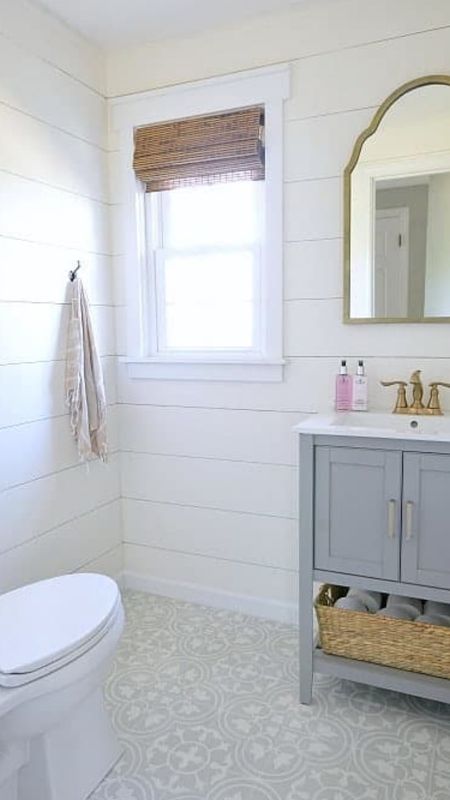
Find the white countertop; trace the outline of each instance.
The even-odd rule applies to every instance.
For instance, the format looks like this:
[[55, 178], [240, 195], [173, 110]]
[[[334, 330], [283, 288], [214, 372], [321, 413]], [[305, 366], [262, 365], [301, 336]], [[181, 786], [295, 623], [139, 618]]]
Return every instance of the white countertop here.
[[440, 416], [420, 416], [364, 412], [336, 412], [329, 415], [312, 415], [294, 427], [294, 431], [300, 434], [358, 437], [385, 439], [397, 439], [415, 441], [450, 442], [450, 417]]

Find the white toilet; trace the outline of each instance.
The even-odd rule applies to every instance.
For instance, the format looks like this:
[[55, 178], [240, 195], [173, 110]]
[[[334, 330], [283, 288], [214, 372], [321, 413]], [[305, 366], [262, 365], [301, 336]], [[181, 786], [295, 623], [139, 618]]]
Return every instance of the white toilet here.
[[119, 589], [112, 579], [98, 574], [73, 574], [35, 583], [0, 596], [0, 800], [85, 800], [120, 757], [120, 749], [103, 704], [102, 685], [110, 667], [123, 628], [124, 616]]

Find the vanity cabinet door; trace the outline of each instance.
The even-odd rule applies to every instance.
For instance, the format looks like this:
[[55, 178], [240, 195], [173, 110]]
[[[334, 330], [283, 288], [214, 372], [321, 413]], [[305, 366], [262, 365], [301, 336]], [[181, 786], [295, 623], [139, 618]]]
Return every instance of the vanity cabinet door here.
[[401, 580], [406, 582], [446, 589], [450, 589], [450, 455], [438, 455], [414, 453], [404, 453], [403, 527], [402, 540], [402, 559]]
[[392, 451], [339, 447], [325, 447], [317, 446], [315, 456], [315, 545], [314, 560], [316, 569], [384, 579], [399, 580], [401, 506], [402, 457], [400, 453]]

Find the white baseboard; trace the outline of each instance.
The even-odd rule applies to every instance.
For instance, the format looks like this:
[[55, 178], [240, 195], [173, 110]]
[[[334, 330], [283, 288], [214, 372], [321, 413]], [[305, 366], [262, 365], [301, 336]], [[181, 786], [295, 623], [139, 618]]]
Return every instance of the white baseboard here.
[[125, 588], [178, 599], [197, 604], [229, 610], [290, 624], [298, 624], [298, 610], [295, 604], [283, 603], [274, 600], [246, 595], [235, 594], [186, 582], [179, 582], [166, 579], [161, 579], [125, 570], [121, 576], [120, 585]]

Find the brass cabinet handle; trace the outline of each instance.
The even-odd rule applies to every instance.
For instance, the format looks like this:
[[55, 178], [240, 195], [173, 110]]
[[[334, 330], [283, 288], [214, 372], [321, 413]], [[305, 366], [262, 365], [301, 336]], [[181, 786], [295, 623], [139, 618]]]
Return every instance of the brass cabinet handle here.
[[388, 501], [388, 535], [390, 539], [394, 539], [396, 531], [396, 500], [392, 499]]
[[413, 533], [413, 515], [414, 503], [411, 501], [406, 501], [406, 541], [410, 541], [412, 537]]

